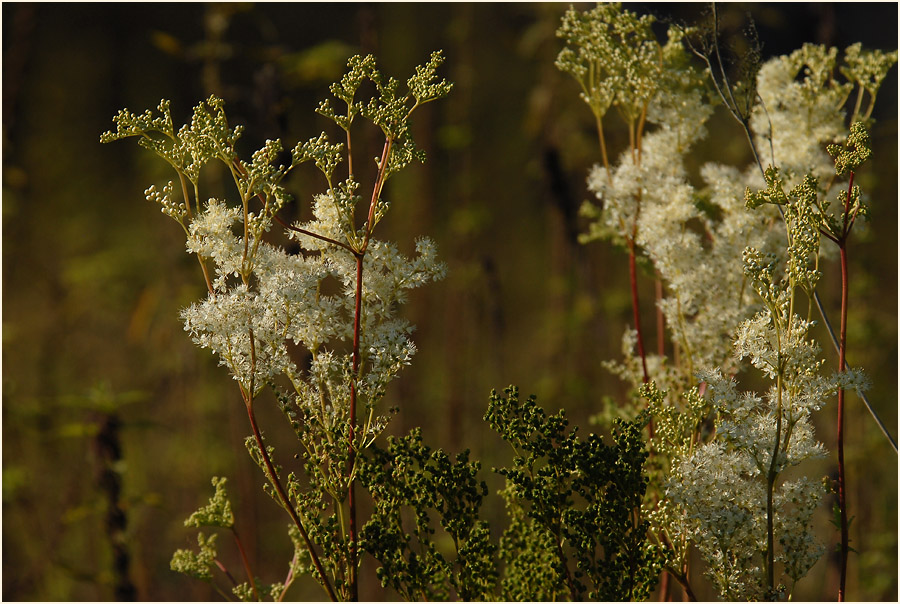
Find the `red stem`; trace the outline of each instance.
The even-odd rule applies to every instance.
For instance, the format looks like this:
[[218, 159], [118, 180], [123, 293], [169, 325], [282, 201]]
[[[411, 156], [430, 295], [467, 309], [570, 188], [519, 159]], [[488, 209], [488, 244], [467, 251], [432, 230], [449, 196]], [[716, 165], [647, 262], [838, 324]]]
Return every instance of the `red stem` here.
[[273, 214], [274, 219], [285, 228], [335, 245], [348, 250], [353, 251], [349, 245], [341, 242], [321, 235], [289, 224], [282, 219], [277, 214]]
[[[844, 433], [843, 427], [844, 419], [844, 388], [838, 390], [838, 410], [837, 429], [838, 451], [838, 492], [841, 526], [841, 554], [840, 585], [838, 595], [838, 601], [844, 601], [847, 569], [847, 561], [849, 550], [849, 541], [846, 502], [846, 482], [843, 445]], [[839, 371], [843, 372], [845, 368], [847, 309], [848, 303], [848, 273], [846, 245], [842, 245], [840, 249], [842, 285], [839, 363]]]
[[629, 260], [629, 270], [632, 300], [633, 314], [637, 338], [638, 351], [641, 359], [643, 374], [643, 382], [648, 383], [649, 377], [646, 362], [646, 356], [643, 341], [640, 319], [636, 269], [636, 261], [633, 238], [628, 238]]
[[231, 582], [235, 587], [238, 585], [237, 581], [220, 560], [214, 559], [213, 561], [219, 570], [224, 573]]
[[351, 601], [358, 601], [358, 579], [357, 518], [354, 471], [356, 458], [355, 439], [357, 392], [356, 382], [361, 362], [360, 346], [362, 303], [363, 271], [363, 262], [373, 228], [375, 210], [386, 176], [393, 139], [387, 136], [385, 142], [369, 207], [364, 240], [360, 249], [353, 251], [357, 263], [352, 364], [352, 374], [350, 388], [349, 431], [349, 451], [347, 475], [348, 479], [349, 535], [350, 539], [349, 550], [350, 579], [349, 584]]
[[239, 550], [241, 558], [251, 586], [252, 590], [257, 601], [261, 601], [256, 587], [254, 578], [244, 547], [236, 529], [232, 525], [231, 529]]
[[[838, 390], [838, 407], [837, 430], [838, 452], [838, 496], [840, 512], [841, 552], [840, 581], [838, 595], [838, 601], [845, 601], [846, 580], [849, 549], [849, 529], [847, 517], [846, 498], [846, 481], [844, 457], [844, 407], [845, 397], [844, 388]], [[841, 312], [839, 354], [839, 371], [844, 372], [846, 368], [846, 337], [849, 290], [847, 248], [847, 236], [851, 225], [849, 214], [854, 175], [851, 170], [845, 204], [843, 222], [843, 230], [838, 243], [840, 251], [841, 269]]]
[[[646, 355], [644, 347], [640, 318], [636, 271], [636, 261], [634, 247], [634, 237], [628, 239], [629, 257], [629, 269], [632, 299], [633, 312], [635, 327], [637, 334], [637, 342], [638, 350], [641, 360], [643, 375], [642, 379], [643, 383], [649, 382], [649, 376], [646, 363]], [[651, 440], [654, 436], [655, 431], [653, 421], [651, 417], [648, 423], [648, 435]]]
[[697, 597], [692, 590], [687, 577], [686, 572], [682, 573], [676, 572], [669, 567], [666, 567], [670, 574], [681, 586], [684, 592], [685, 600], [693, 602], [697, 601]]
[[273, 484], [279, 497], [305, 542], [312, 561], [331, 600], [339, 601], [329, 581], [307, 532], [304, 527], [280, 482], [267, 452], [252, 409], [252, 398], [241, 387], [245, 399], [246, 407], [252, 430], [266, 467]]

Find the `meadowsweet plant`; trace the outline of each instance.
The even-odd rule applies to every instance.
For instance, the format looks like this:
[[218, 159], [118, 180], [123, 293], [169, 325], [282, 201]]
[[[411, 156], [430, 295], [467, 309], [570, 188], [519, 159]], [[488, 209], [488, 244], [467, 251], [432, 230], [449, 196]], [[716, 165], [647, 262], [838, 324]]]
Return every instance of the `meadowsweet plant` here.
[[[355, 491], [359, 476], [359, 456], [387, 425], [387, 414], [378, 406], [387, 385], [415, 353], [410, 325], [396, 313], [408, 290], [442, 277], [444, 269], [429, 238], [416, 240], [416, 257], [404, 257], [395, 245], [372, 237], [390, 205], [381, 195], [387, 180], [410, 163], [425, 158], [410, 136], [410, 117], [419, 106], [446, 95], [452, 86], [435, 75], [443, 57], [437, 51], [405, 84], [381, 74], [372, 56], [351, 58], [345, 76], [330, 88], [336, 101], [323, 101], [317, 109], [345, 132], [346, 142], [331, 142], [325, 133], [292, 147], [288, 164], [279, 163], [283, 143], [270, 140], [247, 161], [240, 158], [236, 147], [243, 128], [229, 126], [221, 98], [212, 97], [195, 108], [190, 123], [176, 130], [167, 100], [160, 103], [157, 114], [120, 111], [115, 118], [116, 129], [101, 136], [102, 143], [132, 137], [171, 164], [178, 181], [148, 188], [145, 196], [184, 229], [188, 251], [198, 258], [209, 295], [182, 311], [185, 328], [199, 347], [209, 349], [231, 373], [244, 401], [252, 431], [246, 445], [268, 479], [266, 489], [287, 512], [300, 539], [289, 579], [299, 570], [311, 572], [332, 599], [354, 599], [358, 594], [359, 532]], [[254, 404], [265, 389], [273, 390], [302, 447], [306, 479], [279, 469], [255, 419]], [[287, 174], [305, 162], [314, 165], [324, 176], [325, 191], [313, 197], [313, 220], [300, 224], [286, 224], [277, 214], [292, 198], [281, 183]], [[364, 203], [354, 170], [351, 133], [362, 120], [378, 127], [385, 138], [381, 154], [375, 158], [376, 175]], [[236, 201], [202, 197], [200, 173], [211, 162], [224, 164], [234, 183]], [[199, 557], [178, 552], [172, 566], [208, 580], [211, 574], [198, 569], [215, 561], [214, 538], [201, 538]], [[269, 241], [268, 233], [277, 222], [302, 249], [293, 255]], [[260, 596], [253, 573], [247, 568], [249, 583], [234, 587], [240, 597]], [[299, 366], [290, 350], [299, 346], [310, 356], [308, 367]], [[213, 513], [214, 525], [233, 529], [233, 517]], [[368, 99], [357, 98], [364, 81], [374, 91]]]
[[[725, 599], [775, 597], [803, 576], [823, 551], [812, 533], [810, 518], [822, 496], [820, 481], [805, 477], [785, 482], [784, 469], [827, 453], [814, 437], [810, 416], [838, 392], [839, 470], [843, 477], [841, 426], [844, 388], [866, 382], [860, 373], [847, 371], [841, 339], [838, 373], [825, 375], [816, 344], [808, 338], [813, 302], [822, 309], [817, 293], [821, 236], [836, 242], [844, 255], [846, 238], [856, 218], [866, 213], [850, 171], [868, 155], [863, 126], [869, 123], [880, 83], [896, 60], [896, 52], [864, 51], [859, 44], [846, 49], [841, 65], [837, 49], [808, 44], [792, 54], [760, 63], [758, 48], [745, 58], [742, 82], [730, 82], [719, 47], [715, 7], [712, 26], [706, 30], [669, 26], [666, 43], [658, 42], [649, 26], [653, 19], [634, 15], [617, 4], [604, 4], [585, 12], [569, 9], [557, 34], [566, 40], [556, 66], [575, 77], [598, 125], [601, 162], [589, 173], [588, 186], [597, 197], [581, 209], [589, 224], [583, 242], [603, 238], [626, 246], [632, 268], [639, 253], [649, 260], [664, 289], [655, 306], [664, 317], [673, 354], [647, 354], [643, 341], [633, 267], [631, 296], [636, 324], [623, 335], [623, 361], [607, 364], [639, 393], [615, 414], [633, 417], [645, 405], [652, 415], [649, 471], [654, 480], [645, 503], [655, 539], [666, 549], [666, 569], [693, 598], [689, 550], [698, 548], [714, 585]], [[689, 179], [684, 158], [705, 134], [704, 124], [720, 102], [745, 129], [756, 163], [743, 169], [709, 163], [701, 168], [702, 187]], [[629, 143], [616, 160], [605, 143], [603, 124], [615, 106], [629, 133]], [[739, 390], [733, 378], [749, 363], [771, 380], [770, 391], [758, 394]], [[846, 565], [846, 526], [842, 527], [842, 559]], [[690, 54], [699, 56], [706, 73], [695, 67]], [[846, 328], [846, 296], [842, 305], [842, 331]], [[850, 173], [850, 184], [841, 184], [839, 176]], [[841, 498], [841, 522], [848, 518]]]
[[[374, 234], [391, 207], [383, 195], [388, 179], [424, 156], [411, 138], [410, 119], [419, 106], [447, 95], [452, 85], [436, 76], [443, 57], [437, 51], [404, 84], [379, 72], [374, 57], [353, 57], [316, 111], [342, 133], [336, 142], [323, 133], [288, 150], [276, 139], [242, 160], [241, 127], [228, 124], [224, 101], [214, 96], [196, 106], [188, 124], [176, 129], [168, 101], [140, 115], [122, 109], [101, 142], [133, 137], [173, 167], [174, 180], [149, 187], [144, 195], [180, 226], [205, 282], [208, 295], [182, 311], [183, 326], [197, 345], [217, 355], [240, 391], [251, 429], [244, 445], [265, 476], [264, 490], [287, 514], [294, 555], [280, 570], [251, 568], [222, 477], [213, 478], [211, 499], [184, 522], [197, 531], [197, 548], [176, 550], [170, 568], [211, 584], [226, 599], [283, 601], [299, 577], [310, 576], [331, 600], [358, 600], [362, 564], [371, 564], [388, 595], [408, 600], [629, 600], [649, 598], [659, 581], [664, 597], [672, 578], [692, 600], [701, 573], [725, 600], [788, 597], [825, 551], [825, 539], [814, 528], [814, 515], [827, 491], [822, 478], [808, 475], [809, 461], [830, 455], [815, 433], [812, 417], [837, 396], [837, 508], [842, 566], [839, 598], [843, 600], [849, 544], [843, 433], [845, 390], [863, 392], [869, 380], [846, 362], [848, 237], [857, 219], [868, 215], [868, 204], [853, 178], [871, 153], [868, 139], [877, 90], [898, 54], [810, 45], [762, 63], [758, 49], [748, 55], [741, 82], [731, 82], [720, 52], [715, 9], [710, 30], [671, 25], [663, 42], [654, 33], [652, 20], [611, 3], [565, 13], [557, 35], [565, 41], [556, 65], [575, 78], [596, 125], [600, 160], [586, 180], [594, 198], [581, 209], [588, 226], [581, 241], [609, 240], [627, 250], [633, 322], [622, 334], [623, 358], [606, 364], [633, 388], [629, 399], [597, 416], [619, 418], [608, 427], [611, 440], [570, 427], [564, 411], [548, 414], [532, 396], [521, 401], [516, 387], [492, 394], [483, 420], [510, 449], [511, 463], [493, 469], [506, 485], [492, 494], [469, 450], [452, 455], [424, 443], [421, 429], [385, 439], [387, 386], [413, 358], [412, 327], [399, 313], [407, 292], [444, 276], [433, 241], [419, 237], [412, 257]], [[746, 168], [707, 163], [692, 177], [690, 158], [718, 104], [731, 113], [744, 131], [755, 161]], [[842, 293], [838, 367], [829, 369], [810, 331], [818, 320], [831, 327], [816, 291], [833, 241], [840, 253]], [[302, 471], [286, 471], [257, 421], [256, 406], [274, 402], [295, 434]], [[305, 163], [322, 173], [322, 190], [311, 197], [312, 219], [291, 224], [278, 215], [292, 199], [284, 178]], [[645, 348], [638, 291], [638, 262], [648, 265], [657, 284], [658, 347], [654, 355]], [[358, 180], [359, 128], [375, 129], [384, 137], [371, 182]], [[223, 198], [201, 195], [211, 163], [230, 174], [234, 194]], [[217, 556], [222, 534], [235, 541], [243, 573], [232, 573]], [[610, 149], [606, 135], [611, 120], [622, 120], [629, 139], [622, 149]], [[494, 500], [504, 506], [508, 520], [500, 529], [489, 525], [482, 507]], [[293, 254], [277, 243], [286, 237], [300, 248]]]
[[[595, 435], [579, 441], [561, 414], [548, 417], [532, 398], [520, 406], [515, 390], [492, 398], [485, 421], [518, 452], [513, 467], [495, 470], [509, 480], [504, 494], [511, 521], [497, 546], [479, 512], [488, 491], [467, 451], [452, 457], [423, 443], [420, 431], [378, 443], [389, 417], [378, 407], [387, 385], [415, 353], [408, 323], [396, 313], [407, 291], [444, 275], [431, 240], [418, 239], [415, 258], [402, 256], [395, 245], [375, 239], [372, 231], [390, 207], [381, 194], [386, 180], [421, 155], [409, 135], [409, 119], [416, 107], [446, 94], [451, 86], [435, 77], [442, 57], [437, 53], [407, 81], [408, 92], [399, 93], [399, 83], [380, 74], [372, 57], [350, 59], [346, 76], [330, 88], [340, 107], [324, 100], [317, 109], [346, 133], [346, 142], [332, 143], [324, 133], [292, 148], [289, 163], [281, 164], [282, 142], [270, 140], [247, 161], [241, 160], [236, 148], [243, 129], [228, 125], [223, 100], [213, 97], [196, 107], [190, 123], [175, 131], [168, 101], [141, 115], [122, 110], [115, 118], [117, 129], [101, 136], [103, 143], [133, 136], [172, 165], [179, 181], [148, 188], [145, 196], [184, 229], [187, 251], [197, 257], [209, 295], [182, 311], [185, 328], [198, 346], [214, 352], [238, 385], [252, 429], [245, 446], [266, 477], [265, 490], [292, 520], [287, 533], [295, 548], [283, 581], [263, 583], [245, 555], [223, 478], [213, 478], [214, 496], [184, 524], [198, 529], [197, 550], [179, 549], [172, 558], [172, 569], [212, 584], [226, 600], [230, 597], [215, 581], [220, 572], [232, 583], [232, 594], [242, 600], [283, 599], [298, 576], [312, 575], [332, 600], [358, 599], [359, 569], [363, 553], [377, 561], [380, 584], [407, 600], [459, 598], [466, 600], [549, 597], [629, 599], [647, 597], [658, 575], [658, 549], [649, 542], [639, 507], [646, 487], [641, 418], [618, 425], [611, 447]], [[299, 440], [304, 475], [284, 471], [258, 425], [253, 407], [268, 389]], [[385, 140], [363, 221], [357, 215], [360, 185], [354, 177], [351, 129], [360, 118], [379, 127]], [[303, 163], [312, 163], [324, 176], [325, 192], [314, 196], [312, 221], [288, 225], [277, 214], [292, 198], [282, 184], [284, 177]], [[237, 202], [200, 196], [201, 170], [212, 161], [224, 164], [235, 184]], [[247, 579], [241, 583], [218, 559], [218, 533], [208, 534], [210, 529], [231, 533], [240, 553]], [[290, 254], [271, 242], [276, 222], [300, 245], [300, 254]], [[356, 485], [367, 493], [372, 511], [364, 523], [358, 520]], [[365, 102], [356, 98], [365, 81], [375, 94]], [[305, 367], [296, 361], [298, 346], [310, 356]], [[553, 545], [549, 559], [543, 550], [548, 538]]]

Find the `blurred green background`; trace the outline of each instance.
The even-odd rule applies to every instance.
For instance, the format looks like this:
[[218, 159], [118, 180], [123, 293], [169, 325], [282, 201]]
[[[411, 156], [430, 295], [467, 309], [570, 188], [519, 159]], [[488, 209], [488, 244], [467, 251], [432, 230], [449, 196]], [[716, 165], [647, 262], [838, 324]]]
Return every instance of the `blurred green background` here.
[[[213, 92], [225, 98], [230, 122], [246, 124], [245, 157], [268, 138], [282, 138], [288, 147], [329, 127], [313, 110], [352, 53], [375, 53], [384, 72], [404, 79], [437, 48], [448, 58], [441, 73], [456, 84], [450, 97], [417, 111], [414, 133], [429, 159], [388, 183], [393, 208], [378, 234], [410, 252], [415, 235], [434, 237], [450, 272], [446, 280], [414, 292], [404, 312], [417, 327], [418, 355], [389, 391], [389, 403], [401, 408], [390, 430], [399, 434], [421, 425], [426, 442], [453, 451], [471, 448], [493, 492], [501, 485], [489, 467], [508, 463], [506, 448], [481, 420], [490, 390], [515, 383], [553, 410], [564, 407], [586, 433], [589, 417], [628, 395], [623, 385], [600, 366], [602, 360], [620, 358], [620, 335], [631, 323], [626, 256], [607, 244], [578, 245], [587, 169], [600, 159], [590, 113], [577, 96], [577, 84], [552, 65], [561, 44], [555, 35], [565, 4], [29, 4], [3, 3], [3, 402], [3, 600], [215, 599], [210, 587], [168, 570], [173, 550], [192, 546], [195, 536], [182, 520], [211, 496], [210, 476], [227, 476], [238, 522], [256, 571], [267, 581], [283, 580], [290, 556], [286, 521], [261, 489], [262, 477], [243, 450], [248, 428], [238, 391], [211, 355], [192, 346], [178, 318], [178, 310], [206, 294], [197, 263], [185, 253], [181, 230], [142, 198], [145, 187], [171, 179], [165, 164], [129, 142], [100, 146], [99, 137], [122, 106], [138, 112], [171, 98], [176, 125], [188, 119], [192, 106]], [[866, 368], [875, 383], [869, 398], [897, 436], [897, 71], [894, 67], [879, 96], [874, 158], [857, 179], [871, 195], [872, 220], [852, 241], [849, 360]], [[851, 559], [848, 600], [897, 600], [897, 458], [857, 399], [851, 396], [846, 430], [852, 545], [859, 553]], [[807, 41], [844, 47], [859, 40], [868, 48], [897, 49], [896, 4], [723, 4], [723, 28], [733, 34], [745, 27], [748, 10], [757, 23], [765, 57], [789, 52]], [[736, 123], [719, 113], [692, 169], [710, 160], [746, 166], [750, 156]], [[835, 599], [838, 558], [826, 554], [798, 589], [797, 599]], [[292, 437], [274, 406], [259, 405], [260, 424], [288, 467]], [[305, 218], [320, 184], [312, 171], [292, 176], [288, 184], [298, 201], [285, 217]], [[696, 22], [704, 7], [696, 4], [635, 4], [630, 9]], [[829, 263], [820, 293], [834, 318], [839, 310], [839, 270]], [[834, 449], [835, 404], [819, 415], [819, 437]], [[503, 529], [502, 504], [492, 496], [484, 513], [496, 538]], [[653, 325], [653, 283], [640, 277], [645, 325]], [[363, 577], [363, 599], [384, 599], [370, 563]], [[295, 599], [320, 599], [324, 594], [306, 578], [288, 594]], [[830, 549], [838, 538], [824, 510], [819, 531]], [[237, 555], [223, 534], [219, 555], [237, 570]], [[613, 119], [607, 128], [613, 145], [626, 140]], [[822, 473], [836, 472], [833, 454], [821, 467]], [[372, 136], [370, 157], [381, 150]]]

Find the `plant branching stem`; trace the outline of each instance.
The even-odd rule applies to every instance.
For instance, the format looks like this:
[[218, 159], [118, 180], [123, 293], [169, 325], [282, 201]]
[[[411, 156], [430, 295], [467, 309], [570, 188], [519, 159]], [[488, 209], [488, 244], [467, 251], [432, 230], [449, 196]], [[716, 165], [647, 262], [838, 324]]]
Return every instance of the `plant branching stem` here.
[[[844, 414], [845, 392], [841, 387], [838, 391], [837, 443], [838, 449], [838, 495], [840, 514], [841, 548], [840, 579], [838, 597], [838, 601], [844, 601], [845, 597], [847, 566], [849, 551], [849, 541], [846, 499], [846, 470], [844, 462]], [[843, 217], [843, 231], [839, 241], [841, 269], [841, 307], [839, 357], [839, 372], [845, 371], [846, 359], [846, 337], [849, 289], [847, 247], [847, 236], [849, 232], [850, 208], [854, 175], [851, 170]]]
[[[846, 480], [843, 443], [844, 437], [844, 388], [838, 390], [838, 407], [837, 430], [838, 452], [838, 494], [840, 513], [841, 549], [840, 582], [838, 597], [838, 601], [844, 601], [845, 597], [847, 566], [847, 560], [849, 552], [849, 543], [846, 498]], [[848, 274], [846, 244], [840, 248], [842, 283], [841, 315], [839, 365], [839, 371], [843, 372], [845, 368], [846, 334], [848, 291]]]
[[[184, 174], [180, 171], [178, 171], [179, 179], [182, 189], [186, 211], [189, 219], [193, 220], [193, 214], [191, 208], [191, 199], [187, 187]], [[212, 297], [215, 298], [215, 293], [205, 260], [200, 254], [196, 254], [209, 292]]]
[[[744, 131], [760, 173], [764, 174], [764, 170], [749, 128], [749, 122], [728, 101], [729, 97], [733, 98], [729, 87], [727, 97], [713, 74], [713, 68], [709, 56], [697, 50], [692, 48], [693, 52], [706, 62], [714, 86], [718, 94], [735, 119], [740, 123]], [[899, 451], [897, 443], [878, 414], [871, 405], [865, 392], [860, 392], [859, 394], [870, 414], [896, 453]], [[817, 291], [813, 291], [813, 298], [836, 352], [840, 353], [840, 345]], [[719, 55], [717, 38], [714, 42], [716, 49], [717, 56]], [[772, 137], [770, 120], [770, 133], [769, 138], [771, 147]], [[850, 364], [845, 362], [846, 369], [851, 369]], [[783, 211], [780, 206], [778, 208], [783, 217]], [[715, 12], [715, 3], [712, 4]]]
[[666, 569], [671, 576], [680, 584], [683, 589], [688, 601], [697, 602], [697, 597], [693, 592], [687, 577], [686, 574], [667, 566]]
[[357, 383], [361, 361], [360, 345], [361, 333], [364, 259], [374, 225], [376, 208], [386, 177], [393, 141], [392, 137], [387, 137], [384, 146], [375, 183], [372, 193], [362, 246], [357, 251], [350, 248], [356, 258], [356, 279], [352, 365], [352, 374], [350, 386], [349, 419], [349, 443], [347, 477], [348, 481], [349, 535], [349, 587], [351, 600], [358, 601], [358, 561], [357, 504], [355, 494], [356, 432], [357, 400]]
[[278, 602], [282, 602], [284, 599], [290, 586], [292, 585], [294, 581], [296, 576], [294, 572], [294, 568], [297, 563], [299, 556], [296, 551], [291, 562], [289, 571], [283, 585], [282, 591], [277, 599]]
[[[873, 418], [885, 437], [889, 441], [896, 454], [898, 451], [898, 446], [895, 440], [890, 433], [877, 413], [872, 407], [865, 392], [858, 392], [859, 395], [870, 414]], [[813, 299], [816, 304], [830, 338], [834, 346], [835, 350], [839, 351], [840, 345], [837, 337], [824, 309], [817, 292], [814, 292]], [[852, 370], [851, 364], [845, 360], [845, 370]]]
[[254, 437], [273, 485], [286, 510], [303, 538], [312, 562], [331, 601], [338, 601], [337, 597], [307, 532], [283, 488], [268, 454], [256, 421], [253, 406], [252, 392], [248, 392], [242, 388], [247, 411]]
[[600, 144], [602, 160], [607, 173], [608, 180], [611, 184], [611, 176], [608, 155], [602, 123], [602, 118], [598, 116], [596, 119], [596, 123], [598, 132], [598, 136]]
[[657, 346], [657, 354], [661, 357], [665, 357], [665, 320], [660, 303], [663, 298], [663, 289], [662, 276], [658, 274], [655, 284], [656, 314]]

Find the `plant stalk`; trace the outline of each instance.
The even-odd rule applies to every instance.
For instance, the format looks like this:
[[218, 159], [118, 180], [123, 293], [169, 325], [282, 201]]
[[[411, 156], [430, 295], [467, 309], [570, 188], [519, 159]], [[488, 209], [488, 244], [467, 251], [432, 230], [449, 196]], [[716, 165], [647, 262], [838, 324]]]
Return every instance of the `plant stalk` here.
[[[845, 393], [842, 387], [838, 392], [837, 442], [838, 446], [838, 494], [840, 513], [841, 547], [840, 582], [838, 594], [838, 601], [845, 601], [845, 595], [849, 542], [846, 497], [846, 479], [844, 459], [844, 411]], [[843, 372], [845, 368], [847, 308], [848, 300], [848, 267], [845, 241], [840, 250], [842, 285], [839, 366], [839, 371]]]
[[261, 599], [257, 589], [252, 571], [246, 554], [245, 549], [236, 529], [232, 525], [231, 530], [236, 542], [242, 561], [244, 567], [247, 574], [250, 585], [254, 595], [257, 601], [261, 601]]
[[[849, 529], [847, 516], [846, 495], [846, 470], [844, 460], [844, 415], [845, 393], [844, 388], [839, 388], [838, 394], [837, 440], [838, 452], [838, 495], [840, 514], [841, 546], [840, 580], [838, 594], [838, 601], [845, 601], [846, 585], [847, 566], [849, 551]], [[851, 170], [845, 204], [843, 222], [843, 229], [839, 242], [841, 269], [841, 309], [839, 355], [839, 371], [844, 372], [846, 368], [846, 337], [849, 291], [847, 245], [847, 238], [851, 224], [849, 216], [854, 174]]]
[[354, 468], [356, 460], [355, 439], [357, 393], [356, 383], [360, 364], [360, 337], [364, 252], [358, 252], [356, 256], [357, 271], [356, 276], [355, 308], [354, 315], [354, 332], [352, 366], [352, 374], [350, 386], [350, 400], [348, 476], [349, 481], [348, 490], [350, 553], [349, 583], [351, 596], [351, 600], [358, 601], [358, 580], [357, 565], [358, 561], [357, 542], [357, 510], [355, 492]]
[[641, 359], [643, 376], [643, 383], [649, 382], [649, 376], [646, 363], [646, 357], [640, 320], [639, 304], [637, 284], [636, 267], [636, 260], [634, 246], [634, 237], [628, 239], [629, 261], [629, 271], [632, 301], [634, 323], [637, 334], [637, 341], [638, 351]]
[[272, 482], [281, 501], [301, 535], [309, 552], [311, 560], [319, 575], [323, 586], [328, 594], [331, 601], [339, 601], [311, 541], [307, 532], [283, 488], [268, 454], [256, 421], [252, 406], [252, 392], [248, 393], [242, 388], [249, 419], [254, 436], [261, 453], [263, 460]]

